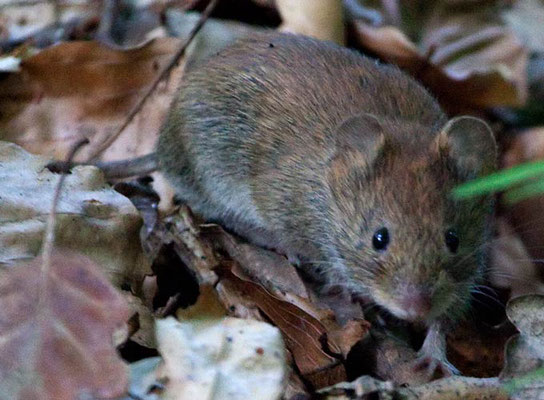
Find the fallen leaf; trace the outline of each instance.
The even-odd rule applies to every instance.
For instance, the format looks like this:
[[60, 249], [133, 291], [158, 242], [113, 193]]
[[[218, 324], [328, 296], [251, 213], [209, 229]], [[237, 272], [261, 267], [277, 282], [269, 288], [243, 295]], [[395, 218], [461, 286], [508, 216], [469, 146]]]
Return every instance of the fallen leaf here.
[[448, 360], [454, 364], [461, 372], [463, 376], [480, 377], [486, 378], [497, 376], [503, 367], [504, 361], [504, 350], [506, 342], [515, 332], [515, 330], [510, 324], [492, 328], [472, 320], [466, 320], [461, 323], [452, 331], [447, 335], [448, 353]]
[[129, 292], [123, 292], [125, 298], [130, 307], [131, 313], [135, 321], [135, 328], [137, 328], [130, 336], [131, 340], [142, 346], [153, 349], [157, 347], [154, 332], [154, 318], [151, 309], [144, 305], [141, 299]]
[[[450, 112], [464, 112], [497, 106], [518, 106], [523, 104], [527, 97], [527, 69], [528, 52], [521, 42], [503, 23], [492, 2], [482, 2], [477, 5], [471, 0], [451, 2], [445, 1], [434, 1], [431, 7], [414, 8], [411, 13], [404, 16], [407, 21], [405, 30], [392, 26], [373, 26], [362, 20], [352, 21], [356, 33], [355, 37], [360, 47], [370, 51], [385, 61], [396, 64], [421, 81], [441, 102]], [[414, 43], [407, 33], [417, 27], [418, 44]]]
[[204, 235], [211, 235], [211, 240], [228, 252], [229, 256], [241, 266], [240, 272], [244, 277], [262, 285], [272, 292], [285, 293], [308, 299], [310, 295], [295, 268], [288, 262], [287, 258], [276, 253], [243, 242], [226, 233], [222, 228], [217, 225], [209, 225], [204, 228]]
[[[544, 295], [526, 295], [509, 301], [506, 311], [509, 319], [518, 329], [520, 333], [509, 340], [506, 347], [505, 365], [499, 377], [502, 382], [506, 384], [510, 383], [515, 388], [512, 399], [519, 399], [538, 398], [544, 391], [544, 349]], [[532, 379], [523, 379], [535, 373], [540, 368], [540, 375], [533, 376]]]
[[355, 400], [371, 398], [377, 398], [384, 399], [397, 398], [405, 400], [480, 400], [484, 399], [503, 400], [509, 400], [508, 394], [501, 386], [496, 378], [483, 379], [466, 377], [453, 377], [437, 380], [423, 385], [408, 387], [397, 386], [389, 382], [383, 382], [368, 376], [363, 376], [351, 382], [344, 382], [319, 391], [319, 398], [325, 400]]
[[[73, 249], [88, 256], [104, 269], [104, 272], [117, 287], [128, 284], [137, 291], [144, 276], [151, 273], [149, 261], [144, 257], [139, 240], [140, 217], [130, 201], [107, 186], [101, 172], [93, 167], [76, 167], [66, 178], [63, 192], [57, 210], [55, 236], [56, 247]], [[45, 168], [49, 160], [43, 157], [31, 155], [15, 144], [0, 141], [0, 266], [8, 267], [23, 260], [29, 260], [37, 255], [41, 247], [46, 220], [50, 208], [58, 176]]]
[[179, 322], [172, 318], [157, 321], [157, 335], [160, 351], [165, 363], [166, 376], [168, 380], [163, 398], [176, 400], [201, 398], [212, 399], [234, 398], [239, 399], [280, 399], [284, 389], [287, 373], [283, 343], [280, 333], [277, 329], [263, 322], [224, 317], [216, 317], [194, 313], [195, 318], [189, 318]]
[[490, 282], [494, 287], [510, 289], [510, 298], [521, 296], [528, 294], [544, 294], [544, 284], [539, 274], [539, 269], [533, 260], [521, 238], [510, 225], [505, 218], [497, 218], [495, 224], [497, 231], [497, 236], [491, 243], [489, 273], [488, 272]]
[[17, 265], [2, 272], [0, 283], [0, 335], [2, 342], [0, 349], [0, 382], [0, 399], [42, 399], [69, 400], [85, 396], [100, 398], [115, 398], [124, 393], [128, 382], [127, 367], [118, 356], [112, 342], [114, 331], [122, 326], [129, 316], [129, 310], [122, 296], [115, 290], [93, 262], [85, 257], [71, 253], [54, 253], [47, 275], [43, 276], [41, 268], [42, 261], [40, 257], [25, 265]]
[[512, 1], [510, 7], [503, 9], [501, 15], [507, 24], [526, 45], [531, 51], [542, 53], [544, 52], [544, 43], [541, 39], [544, 35], [544, 2], [541, 0], [525, 0], [523, 1]]
[[[523, 275], [518, 285], [538, 289], [544, 284], [544, 269], [542, 264], [534, 261], [544, 259], [544, 225], [542, 221], [542, 210], [544, 206], [544, 196], [540, 195], [523, 200], [512, 206], [505, 206], [504, 216], [513, 228], [516, 234], [521, 240], [528, 254], [525, 259], [518, 260], [517, 272]], [[503, 163], [506, 168], [526, 162], [544, 159], [544, 128], [536, 127], [522, 132], [515, 136], [509, 149], [503, 156]], [[533, 267], [536, 274], [534, 281], [529, 274], [530, 262], [534, 263]]]
[[[327, 337], [327, 330], [320, 321], [289, 302], [278, 299], [259, 285], [250, 281], [243, 281], [228, 271], [223, 271], [221, 275], [221, 282], [228, 281], [229, 288], [247, 296], [270, 321], [281, 330], [287, 346], [293, 355], [294, 362], [302, 375], [316, 387], [323, 387], [346, 379], [345, 371], [340, 359], [327, 354], [324, 350], [323, 344]], [[334, 342], [329, 340], [328, 344], [333, 354], [342, 354], [341, 348]]]
[[143, 400], [160, 400], [158, 388], [162, 387], [162, 384], [159, 380], [157, 370], [162, 360], [160, 357], [152, 357], [150, 358], [146, 358], [134, 363], [130, 364], [130, 385], [128, 390], [130, 395], [119, 400], [132, 400], [136, 399]]
[[276, 5], [279, 11], [283, 21], [280, 29], [284, 31], [310, 36], [319, 39], [332, 41], [343, 45], [345, 41], [345, 37], [343, 17], [343, 8], [341, 0], [300, 0], [296, 1], [286, 0], [276, 0]]
[[[179, 42], [175, 39], [160, 39], [139, 48], [125, 51], [110, 49], [96, 42], [67, 42], [47, 49], [21, 62], [21, 73], [12, 73], [0, 82], [0, 103], [2, 107], [0, 122], [0, 138], [20, 144], [28, 151], [52, 156], [58, 159], [63, 158], [70, 147], [71, 142], [82, 137], [88, 137], [92, 143], [81, 150], [80, 159], [85, 159], [96, 152], [109, 135], [123, 122], [129, 110], [142, 95], [177, 48]], [[143, 110], [141, 116], [122, 136], [131, 138], [122, 140], [115, 146], [117, 153], [121, 152], [124, 156], [149, 152], [155, 140], [162, 117], [168, 108], [171, 96], [179, 80], [175, 79], [169, 85], [163, 84]], [[115, 149], [110, 149], [110, 158], [115, 154]]]

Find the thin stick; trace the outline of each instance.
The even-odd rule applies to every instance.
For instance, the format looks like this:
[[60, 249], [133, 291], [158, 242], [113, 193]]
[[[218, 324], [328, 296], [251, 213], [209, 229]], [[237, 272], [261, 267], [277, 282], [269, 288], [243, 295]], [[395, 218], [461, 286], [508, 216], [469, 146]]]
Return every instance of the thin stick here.
[[171, 71], [174, 67], [178, 65], [179, 61], [194, 38], [196, 36], [215, 8], [219, 0], [211, 0], [210, 2], [202, 13], [199, 20], [190, 33], [188, 38], [176, 53], [168, 64], [163, 70], [147, 92], [133, 108], [121, 126], [110, 136], [90, 155], [90, 159], [92, 159], [109, 147], [111, 144], [133, 120], [137, 113], [140, 112], [144, 104], [150, 96], [155, 90], [158, 85]]
[[[54, 243], [55, 218], [56, 214], [56, 209], [59, 201], [60, 195], [66, 174], [62, 173], [56, 186], [52, 205], [48, 216], [42, 249], [42, 275], [45, 280], [48, 273], [50, 265], [52, 251]], [[85, 138], [74, 144], [67, 158], [66, 162], [71, 163], [77, 151], [84, 145], [89, 143], [89, 139]]]

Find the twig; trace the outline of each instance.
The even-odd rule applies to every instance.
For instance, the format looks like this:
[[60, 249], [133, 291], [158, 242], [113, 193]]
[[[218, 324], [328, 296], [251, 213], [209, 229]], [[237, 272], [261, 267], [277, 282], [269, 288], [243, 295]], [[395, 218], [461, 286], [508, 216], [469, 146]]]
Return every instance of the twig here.
[[130, 112], [122, 125], [110, 136], [91, 154], [89, 158], [92, 159], [109, 147], [111, 144], [133, 120], [137, 113], [140, 112], [143, 106], [152, 93], [154, 92], [158, 85], [171, 71], [178, 64], [180, 59], [184, 55], [187, 48], [207, 20], [219, 1], [220, 0], [211, 0], [210, 2], [202, 13], [199, 20], [190, 33], [187, 39], [173, 57], [166, 67], [161, 72], [157, 79], [153, 83], [151, 87]]
[[400, 27], [402, 20], [399, 1], [397, 0], [382, 0], [382, 6], [384, 9], [387, 22], [388, 22], [394, 26]]
[[17, 7], [24, 7], [47, 3], [50, 1], [48, 0], [19, 0], [17, 1], [8, 2], [1, 4], [0, 5], [0, 10], [8, 8]]
[[[65, 178], [66, 174], [62, 173], [56, 186], [51, 209], [48, 216], [42, 249], [42, 276], [44, 280], [41, 282], [46, 282], [47, 278], [46, 277], [49, 271], [52, 250], [54, 243], [54, 234], [56, 210]], [[89, 143], [89, 139], [85, 138], [77, 142], [72, 148], [67, 158], [67, 162], [70, 163], [79, 149], [84, 145]]]

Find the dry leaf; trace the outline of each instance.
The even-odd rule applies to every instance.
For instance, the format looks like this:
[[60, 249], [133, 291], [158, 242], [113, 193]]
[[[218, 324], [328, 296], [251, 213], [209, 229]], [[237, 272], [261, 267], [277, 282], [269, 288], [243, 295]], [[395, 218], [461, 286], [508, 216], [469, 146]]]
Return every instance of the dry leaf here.
[[500, 375], [500, 379], [504, 382], [509, 382], [517, 378], [522, 379], [539, 368], [541, 374], [528, 381], [522, 381], [512, 397], [514, 399], [520, 399], [537, 398], [544, 393], [544, 382], [542, 378], [544, 363], [544, 295], [527, 295], [510, 300], [507, 306], [507, 316], [518, 329], [520, 334], [510, 339], [507, 343], [504, 368]]
[[83, 256], [65, 252], [53, 254], [48, 274], [42, 277], [41, 270], [41, 257], [26, 265], [18, 265], [2, 272], [0, 283], [0, 335], [2, 342], [0, 349], [0, 399], [42, 399], [69, 400], [86, 396], [101, 398], [115, 398], [124, 393], [128, 381], [126, 365], [120, 360], [113, 346], [112, 334], [128, 319], [129, 310], [122, 296], [113, 288], [94, 263]]
[[151, 309], [145, 305], [141, 299], [128, 292], [123, 292], [124, 296], [130, 308], [132, 316], [131, 320], [135, 326], [135, 331], [130, 335], [130, 339], [136, 343], [142, 346], [153, 349], [156, 348], [156, 343], [154, 331], [154, 318]]
[[157, 388], [163, 386], [159, 380], [159, 367], [162, 360], [160, 357], [150, 357], [131, 364], [130, 365], [130, 383], [129, 392], [130, 396], [125, 397], [119, 400], [132, 400], [136, 399], [141, 400], [159, 400], [160, 398]]
[[490, 282], [494, 287], [501, 288], [510, 289], [510, 298], [516, 297], [528, 294], [544, 294], [544, 284], [539, 274], [539, 269], [532, 259], [519, 235], [514, 230], [506, 220], [505, 218], [497, 218], [495, 224], [498, 236], [491, 242], [489, 273], [489, 278]]
[[[141, 48], [126, 51], [114, 50], [94, 42], [69, 42], [49, 48], [23, 61], [21, 65], [21, 72], [11, 74], [0, 82], [0, 101], [2, 108], [0, 123], [0, 135], [3, 139], [18, 143], [30, 151], [60, 158], [64, 157], [72, 141], [84, 136], [91, 140], [91, 145], [83, 149], [80, 158], [84, 159], [95, 152], [109, 134], [123, 122], [127, 113], [148, 87], [164, 64], [169, 60], [179, 43], [176, 39], [156, 40]], [[123, 157], [136, 153], [147, 153], [151, 148], [163, 114], [167, 110], [173, 89], [177, 86], [177, 79], [167, 88], [163, 84], [133, 125], [123, 134], [131, 140], [116, 149]]]
[[[514, 206], [508, 206], [506, 209], [506, 215], [507, 219], [521, 239], [525, 248], [529, 255], [525, 260], [521, 259], [521, 263], [534, 262], [534, 267], [536, 274], [536, 279], [532, 280], [529, 276], [524, 278], [518, 285], [525, 285], [529, 288], [540, 288], [544, 283], [544, 271], [543, 264], [537, 261], [544, 259], [544, 227], [542, 211], [544, 206], [544, 196], [540, 195], [519, 202]], [[512, 144], [509, 150], [503, 155], [505, 168], [520, 164], [524, 162], [540, 160], [544, 159], [544, 128], [538, 126], [537, 128], [529, 129], [515, 136]], [[519, 273], [525, 274], [527, 266]]]
[[483, 379], [464, 377], [453, 377], [437, 380], [423, 385], [410, 387], [398, 387], [389, 382], [383, 382], [368, 376], [363, 376], [349, 383], [341, 383], [329, 388], [319, 390], [320, 399], [327, 400], [347, 400], [372, 399], [376, 398], [383, 399], [426, 400], [481, 400], [485, 399], [502, 400], [509, 400], [508, 395], [496, 378]]
[[225, 317], [212, 289], [208, 288], [201, 293], [196, 305], [178, 313], [183, 321], [179, 322], [172, 318], [157, 321], [157, 337], [161, 354], [165, 362], [166, 374], [168, 381], [164, 398], [177, 400], [202, 398], [211, 399], [279, 399], [283, 391], [287, 374], [284, 348], [280, 333], [277, 329], [264, 322]]
[[343, 8], [341, 0], [276, 0], [276, 5], [281, 15], [283, 22], [280, 28], [281, 30], [313, 37], [323, 40], [329, 40], [343, 45], [345, 41], [344, 25], [343, 18]]
[[[324, 351], [323, 343], [326, 339], [327, 330], [320, 321], [289, 302], [281, 300], [269, 293], [261, 286], [252, 282], [239, 279], [228, 270], [221, 274], [221, 282], [228, 281], [230, 290], [234, 290], [247, 296], [270, 321], [281, 330], [287, 346], [293, 355], [294, 360], [300, 373], [316, 387], [323, 387], [344, 380], [346, 377], [344, 368], [339, 359], [331, 356]], [[330, 352], [340, 355], [343, 350], [335, 343], [329, 340]]]
[[448, 351], [448, 360], [454, 364], [461, 372], [463, 376], [480, 377], [493, 377], [498, 375], [502, 368], [504, 363], [504, 350], [507, 340], [515, 333], [515, 329], [509, 324], [491, 328], [472, 320], [468, 320], [461, 323], [451, 332], [447, 335]]
[[[96, 42], [68, 42], [49, 48], [21, 62], [21, 72], [10, 74], [0, 81], [0, 139], [17, 143], [29, 151], [60, 159], [64, 158], [72, 143], [82, 137], [90, 138], [91, 144], [80, 151], [78, 159], [85, 160], [99, 156], [103, 160], [124, 159], [149, 153], [153, 150], [162, 120], [169, 107], [171, 98], [179, 83], [182, 67], [175, 68], [170, 79], [161, 83], [135, 119], [111, 145], [102, 154], [102, 148], [109, 138], [124, 121], [128, 113], [145, 92], [179, 46], [179, 40], [171, 38], [155, 40], [140, 48], [125, 51], [108, 48]], [[165, 199], [170, 199], [172, 193], [160, 175], [155, 175], [157, 189]]]
[[508, 25], [525, 44], [530, 50], [541, 53], [544, 53], [544, 42], [542, 39], [544, 36], [544, 2], [541, 0], [524, 0], [522, 1], [512, 1], [510, 7], [502, 11], [502, 16]]
[[[137, 289], [144, 276], [150, 273], [150, 263], [145, 258], [139, 241], [140, 217], [130, 201], [106, 185], [102, 173], [94, 167], [77, 167], [66, 178], [64, 191], [60, 198], [56, 220], [55, 242], [58, 247], [73, 249], [88, 256], [104, 269], [105, 273], [117, 287], [127, 283]], [[58, 176], [45, 169], [48, 160], [42, 157], [31, 155], [16, 145], [0, 141], [0, 247], [0, 266], [6, 267], [21, 261], [35, 258], [41, 247], [46, 218], [50, 208]]]
[[229, 256], [241, 266], [239, 274], [243, 274], [243, 277], [251, 280], [265, 287], [270, 291], [274, 293], [288, 293], [295, 296], [308, 299], [309, 294], [304, 284], [293, 266], [288, 262], [287, 258], [276, 253], [243, 242], [226, 233], [220, 226], [206, 226], [204, 234], [212, 235], [212, 240], [228, 252]]
[[466, 112], [471, 110], [499, 106], [518, 106], [523, 104], [527, 97], [527, 75], [526, 71], [528, 55], [527, 51], [520, 41], [502, 22], [498, 13], [489, 2], [476, 3], [470, 0], [451, 2], [445, 0], [433, 2], [431, 7], [423, 7], [408, 19], [412, 27], [416, 25], [421, 42], [416, 46], [398, 27], [386, 26], [378, 27], [372, 26], [363, 21], [354, 21], [357, 41], [362, 48], [369, 50], [386, 61], [397, 64], [421, 81], [443, 104], [451, 112]]

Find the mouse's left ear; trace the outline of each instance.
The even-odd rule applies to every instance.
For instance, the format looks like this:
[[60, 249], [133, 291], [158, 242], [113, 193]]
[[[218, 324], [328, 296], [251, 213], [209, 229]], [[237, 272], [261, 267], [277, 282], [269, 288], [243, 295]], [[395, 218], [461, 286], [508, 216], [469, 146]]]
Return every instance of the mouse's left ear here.
[[488, 124], [481, 119], [469, 116], [460, 116], [449, 120], [437, 137], [438, 150], [441, 156], [445, 156], [454, 163], [460, 174], [466, 178], [479, 176], [488, 174], [495, 170], [497, 166], [497, 145], [492, 131]]

